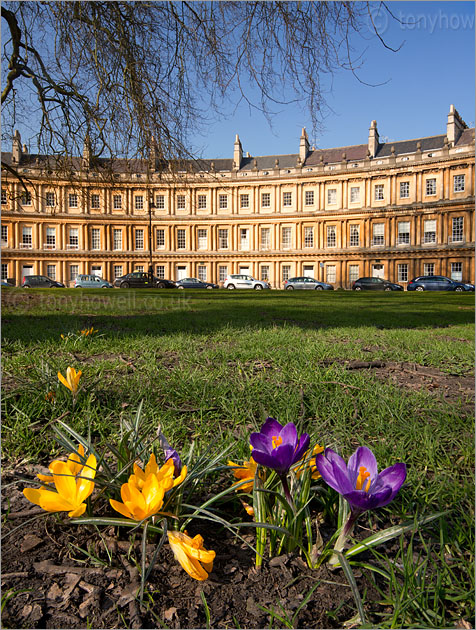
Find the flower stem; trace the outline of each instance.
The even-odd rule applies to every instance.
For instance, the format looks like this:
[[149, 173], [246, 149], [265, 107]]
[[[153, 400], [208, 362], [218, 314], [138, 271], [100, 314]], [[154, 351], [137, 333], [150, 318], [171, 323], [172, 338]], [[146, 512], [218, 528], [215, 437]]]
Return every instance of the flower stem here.
[[[344, 524], [337, 540], [334, 547], [334, 551], [342, 552], [344, 548], [346, 540], [351, 535], [356, 521], [359, 515], [359, 512], [350, 511], [347, 521]], [[340, 562], [338, 555], [333, 553], [329, 561], [330, 568], [336, 565]]]
[[288, 482], [286, 473], [283, 475], [279, 475], [283, 488], [285, 497], [292, 508], [295, 514], [296, 510], [294, 502], [292, 497], [290, 493]]

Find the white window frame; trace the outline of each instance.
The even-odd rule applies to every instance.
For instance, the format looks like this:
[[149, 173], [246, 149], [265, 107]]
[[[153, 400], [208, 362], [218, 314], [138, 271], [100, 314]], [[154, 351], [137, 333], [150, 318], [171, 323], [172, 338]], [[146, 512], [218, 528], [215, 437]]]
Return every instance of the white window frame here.
[[399, 186], [400, 190], [400, 199], [406, 199], [410, 197], [410, 182], [408, 181], [402, 181]]
[[451, 279], [456, 280], [454, 281], [462, 282], [462, 274], [463, 266], [462, 262], [458, 261], [454, 262], [451, 262], [451, 276], [450, 274]]
[[229, 232], [227, 228], [223, 228], [218, 230], [218, 241], [219, 249], [228, 249], [229, 247], [229, 237], [228, 232]]
[[161, 194], [157, 194], [156, 197], [155, 204], [156, 208], [161, 210], [165, 209], [165, 195]]
[[385, 246], [385, 223], [372, 223], [372, 246]]
[[360, 247], [360, 225], [358, 224], [350, 224], [349, 227], [349, 246], [352, 247]]
[[68, 231], [68, 238], [67, 249], [79, 249], [79, 228], [77, 227], [70, 227]]
[[397, 225], [397, 232], [398, 230], [397, 239], [397, 245], [410, 245], [410, 234], [411, 226], [410, 221], [400, 221]]
[[305, 226], [304, 229], [304, 247], [307, 248], [313, 248], [314, 246], [314, 228], [311, 226]]
[[197, 276], [199, 280], [203, 282], [207, 282], [207, 269], [206, 265], [198, 265], [197, 268]]
[[289, 226], [283, 226], [281, 232], [281, 237], [282, 249], [291, 249], [292, 247], [292, 228]]
[[177, 235], [177, 249], [186, 249], [186, 230], [183, 228], [177, 228], [176, 237]]
[[113, 250], [116, 251], [121, 251], [123, 248], [123, 246], [122, 229], [118, 228], [113, 228]]
[[261, 265], [260, 268], [260, 280], [268, 282], [269, 280], [270, 265]]
[[56, 203], [56, 197], [55, 192], [51, 191], [47, 191], [45, 195], [45, 206], [48, 207], [55, 207]]
[[350, 203], [360, 203], [360, 186], [350, 187]]
[[228, 274], [228, 267], [224, 265], [219, 265], [218, 270], [218, 278], [219, 282], [223, 282], [225, 281]]
[[305, 193], [305, 206], [313, 206], [314, 204], [314, 190], [306, 190]]
[[423, 243], [425, 244], [436, 243], [437, 241], [436, 237], [437, 231], [437, 219], [428, 219], [423, 222], [424, 226], [423, 231]]
[[452, 217], [452, 221], [451, 242], [464, 242], [464, 216], [459, 217]]
[[22, 229], [22, 243], [21, 241], [22, 248], [27, 249], [31, 249], [32, 247], [33, 229], [31, 226], [23, 226]]
[[165, 279], [165, 265], [157, 265], [156, 268], [156, 275], [158, 279]]
[[46, 275], [52, 280], [56, 280], [56, 265], [54, 264], [47, 264], [46, 269]]
[[161, 228], [157, 228], [156, 231], [156, 249], [164, 249], [165, 247], [165, 229]]
[[100, 250], [101, 248], [101, 232], [100, 228], [91, 228], [91, 250]]
[[465, 189], [465, 176], [464, 174], [460, 174], [458, 175], [454, 175], [453, 178], [453, 192], [463, 192]]
[[8, 275], [8, 263], [1, 263], [1, 279], [5, 281], [7, 281]]
[[337, 204], [337, 188], [327, 189], [327, 204], [329, 205], [333, 205]]
[[47, 226], [46, 229], [46, 236], [45, 241], [46, 239], [45, 247], [48, 249], [56, 249], [56, 228], [52, 226]]
[[283, 198], [283, 207], [292, 207], [292, 192], [286, 191], [285, 192], [284, 190], [282, 200]]
[[199, 209], [206, 209], [207, 207], [207, 195], [205, 194], [198, 194], [197, 198], [198, 208]]
[[326, 265], [326, 282], [330, 284], [332, 284], [336, 283], [336, 274], [337, 268], [336, 270], [336, 265]]
[[436, 195], [436, 178], [427, 178], [425, 181], [425, 196], [432, 196]]
[[186, 208], [186, 199], [185, 195], [179, 194], [178, 194], [176, 198], [176, 206], [177, 210], [185, 210]]
[[250, 195], [247, 193], [243, 193], [245, 194], [240, 194], [240, 208], [243, 209], [248, 209], [250, 206], [249, 199]]
[[32, 193], [29, 191], [23, 191], [21, 194], [21, 204], [25, 206], [31, 206], [32, 204]]
[[271, 193], [267, 192], [263, 192], [262, 194], [261, 192], [261, 207], [264, 208], [270, 208], [271, 206]]
[[1, 227], [1, 241], [4, 246], [8, 243], [8, 226], [2, 224]]
[[250, 232], [249, 228], [240, 228], [240, 250], [244, 251], [248, 251], [250, 248]]
[[71, 208], [77, 208], [79, 207], [79, 203], [78, 194], [76, 193], [69, 193], [68, 196], [68, 207]]
[[114, 194], [113, 197], [113, 209], [118, 210], [122, 209], [122, 195], [118, 194]]
[[70, 264], [69, 267], [69, 280], [74, 282], [75, 278], [79, 275], [79, 264]]
[[113, 268], [113, 274], [114, 280], [124, 275], [123, 272], [123, 265], [114, 265]]
[[142, 195], [134, 195], [134, 209], [137, 210], [143, 210], [144, 208], [144, 196]]
[[435, 275], [435, 263], [431, 262], [433, 263], [424, 263], [423, 266], [423, 275], [426, 276], [431, 276]]
[[337, 226], [335, 225], [329, 225], [327, 226], [326, 227], [326, 247], [328, 248], [332, 248], [336, 247], [337, 243]]
[[206, 250], [208, 247], [208, 230], [203, 228], [198, 228], [197, 231], [197, 248], [200, 250]]
[[291, 274], [291, 265], [283, 264], [281, 270], [282, 276], [282, 280], [283, 284], [286, 280], [288, 280]]
[[400, 282], [408, 282], [408, 267], [409, 267], [408, 263], [399, 263], [397, 266], [397, 281]]
[[228, 209], [228, 195], [226, 194], [219, 194], [219, 209]]
[[376, 184], [374, 188], [374, 200], [377, 201], [383, 201], [385, 197], [384, 196], [384, 185], [382, 184]]
[[92, 193], [90, 197], [90, 205], [91, 209], [100, 209], [100, 195], [97, 193]]
[[1, 205], [6, 205], [8, 202], [7, 190], [3, 188], [1, 190]]
[[359, 265], [349, 265], [348, 269], [349, 279], [349, 283], [351, 284], [357, 280], [360, 276], [359, 267]]
[[270, 249], [271, 243], [271, 231], [269, 227], [262, 227], [261, 230], [261, 234], [260, 238], [261, 242], [261, 249], [262, 251], [266, 251]]
[[134, 249], [138, 251], [143, 250], [144, 250], [144, 229], [142, 229], [136, 228], [134, 234]]

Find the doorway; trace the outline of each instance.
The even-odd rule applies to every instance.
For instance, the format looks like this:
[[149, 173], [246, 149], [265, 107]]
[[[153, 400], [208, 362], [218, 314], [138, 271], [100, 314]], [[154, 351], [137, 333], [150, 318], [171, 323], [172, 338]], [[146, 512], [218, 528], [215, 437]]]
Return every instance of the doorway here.
[[305, 265], [304, 267], [303, 265], [303, 276], [305, 277], [314, 278], [314, 266], [309, 266]]
[[179, 280], [183, 279], [187, 277], [187, 266], [177, 265], [176, 270], [176, 279]]
[[373, 264], [372, 267], [372, 277], [374, 277], [384, 279], [384, 265], [382, 264]]
[[239, 273], [243, 275], [250, 275], [250, 270], [249, 266], [242, 266], [240, 265], [239, 269]]

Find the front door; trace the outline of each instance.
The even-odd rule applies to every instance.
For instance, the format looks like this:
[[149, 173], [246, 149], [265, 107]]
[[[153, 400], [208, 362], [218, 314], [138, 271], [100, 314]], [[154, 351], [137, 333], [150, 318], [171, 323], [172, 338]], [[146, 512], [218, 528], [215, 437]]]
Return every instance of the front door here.
[[382, 264], [373, 264], [372, 269], [372, 277], [381, 278], [379, 279], [384, 279], [384, 265]]
[[311, 278], [314, 278], [314, 266], [303, 266], [303, 276]]
[[33, 266], [31, 265], [24, 265], [22, 268], [22, 279], [23, 277], [24, 276], [28, 276], [33, 275]]
[[185, 278], [187, 275], [187, 266], [177, 265], [176, 270], [176, 278], [177, 280], [181, 280]]
[[249, 275], [250, 273], [249, 266], [240, 266], [239, 269], [239, 273], [243, 275]]
[[91, 275], [102, 277], [102, 266], [92, 265], [91, 270]]

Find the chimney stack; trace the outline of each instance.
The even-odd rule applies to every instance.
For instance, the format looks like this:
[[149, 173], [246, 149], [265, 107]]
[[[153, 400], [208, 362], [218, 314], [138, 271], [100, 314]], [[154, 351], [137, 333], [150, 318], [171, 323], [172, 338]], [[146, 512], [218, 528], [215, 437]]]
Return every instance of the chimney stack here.
[[377, 128], [377, 124], [376, 120], [372, 120], [371, 125], [369, 129], [368, 144], [368, 149], [370, 157], [373, 158], [376, 156], [379, 146], [379, 136]]
[[236, 136], [234, 146], [234, 156], [233, 169], [238, 171], [241, 166], [241, 164], [243, 156], [243, 152], [241, 143], [238, 134], [236, 134]]
[[463, 131], [463, 130], [468, 128], [466, 124], [462, 119], [452, 103], [450, 109], [448, 116], [447, 123], [447, 136], [450, 146], [454, 146], [457, 142]]
[[306, 130], [303, 126], [300, 139], [299, 156], [302, 164], [304, 163], [308, 155], [309, 151], [309, 142]]
[[14, 134], [12, 146], [12, 162], [16, 164], [20, 163], [22, 152], [22, 146], [20, 133], [17, 129]]

